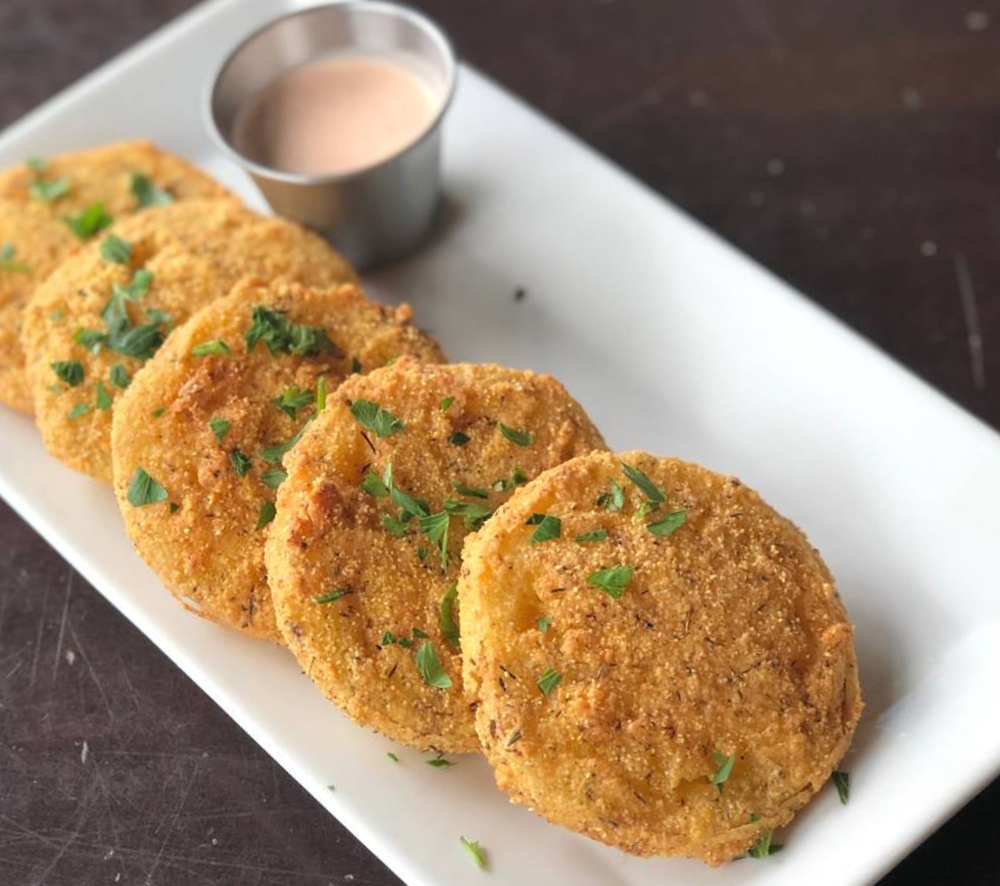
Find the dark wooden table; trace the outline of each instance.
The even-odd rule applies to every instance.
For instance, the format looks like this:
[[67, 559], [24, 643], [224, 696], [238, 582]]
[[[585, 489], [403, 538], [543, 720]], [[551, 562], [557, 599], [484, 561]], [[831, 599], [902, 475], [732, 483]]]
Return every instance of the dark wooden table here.
[[[1000, 254], [1000, 0], [700, 0], [429, 0], [423, 5], [449, 28], [462, 54], [781, 275], [994, 427], [1000, 423]], [[122, 884], [288, 886], [388, 884], [398, 882], [192, 684], [0, 502], [0, 884], [7, 886]], [[190, 0], [0, 0], [0, 126], [8, 123], [191, 5]], [[975, 886], [1000, 883], [1000, 783], [996, 783], [890, 874], [885, 884], [952, 882]]]

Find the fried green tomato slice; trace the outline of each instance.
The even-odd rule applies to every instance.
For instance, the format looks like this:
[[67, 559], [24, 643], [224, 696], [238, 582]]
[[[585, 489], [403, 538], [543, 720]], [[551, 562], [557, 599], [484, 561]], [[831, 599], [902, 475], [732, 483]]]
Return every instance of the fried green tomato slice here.
[[348, 374], [378, 367], [404, 354], [435, 362], [445, 359], [435, 340], [411, 325], [410, 307], [386, 308], [369, 301], [354, 284], [326, 290], [252, 280], [239, 285], [232, 294], [205, 307], [176, 332], [136, 376], [114, 410], [113, 447], [116, 492], [132, 543], [169, 589], [183, 603], [206, 618], [249, 634], [280, 642], [264, 566], [264, 546], [274, 514], [275, 493], [286, 477], [282, 465], [285, 453]]
[[285, 461], [289, 477], [279, 490], [276, 519], [267, 542], [267, 568], [280, 629], [299, 662], [326, 695], [355, 720], [407, 745], [459, 753], [478, 749], [471, 707], [463, 695], [461, 671], [461, 625], [455, 592], [463, 537], [475, 532], [517, 487], [553, 465], [604, 445], [600, 434], [562, 385], [550, 377], [489, 365], [422, 366], [406, 357], [394, 365], [345, 382]]
[[[691, 856], [715, 865], [749, 852], [766, 854], [770, 832], [786, 823], [822, 787], [847, 749], [862, 708], [852, 628], [829, 571], [801, 531], [739, 481], [693, 464], [634, 452], [583, 456], [551, 470], [517, 491], [480, 532], [466, 540], [459, 594], [463, 625], [464, 679], [482, 746], [503, 791], [551, 821], [635, 855]], [[559, 521], [559, 531], [538, 539], [539, 515]]]
[[130, 377], [158, 350], [170, 332], [201, 308], [226, 295], [244, 277], [279, 278], [323, 289], [356, 279], [349, 265], [323, 239], [288, 221], [260, 216], [228, 200], [191, 201], [149, 210], [116, 226], [112, 242], [103, 236], [67, 261], [36, 291], [27, 308], [22, 338], [37, 420], [47, 449], [70, 467], [104, 481], [111, 482], [111, 415], [114, 403], [124, 389], [112, 374]]
[[33, 411], [20, 339], [24, 308], [38, 285], [86, 241], [100, 235], [108, 225], [153, 205], [190, 199], [226, 197], [227, 192], [214, 180], [184, 160], [145, 141], [120, 143], [31, 162], [0, 172], [0, 403], [29, 414]]

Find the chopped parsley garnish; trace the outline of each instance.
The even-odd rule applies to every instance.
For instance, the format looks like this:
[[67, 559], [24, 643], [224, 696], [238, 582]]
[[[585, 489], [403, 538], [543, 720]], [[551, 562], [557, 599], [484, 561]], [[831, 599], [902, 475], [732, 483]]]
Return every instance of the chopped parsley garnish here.
[[284, 314], [259, 306], [253, 309], [251, 324], [244, 336], [247, 352], [252, 351], [258, 342], [263, 342], [273, 357], [279, 354], [298, 355], [310, 357], [317, 355], [325, 349], [340, 354], [339, 350], [322, 328], [293, 324]]
[[31, 170], [38, 174], [44, 173], [47, 168], [47, 158], [38, 155], [26, 158], [25, 163]]
[[576, 535], [576, 541], [579, 543], [587, 543], [599, 541], [607, 539], [608, 535], [607, 530], [603, 529], [598, 529]]
[[850, 796], [850, 777], [849, 773], [842, 771], [834, 771], [832, 774], [832, 779], [837, 791], [840, 802], [844, 805], [848, 804]]
[[484, 499], [488, 499], [490, 493], [485, 489], [468, 486], [462, 483], [458, 483], [452, 482], [452, 488], [462, 496]]
[[[391, 631], [385, 630], [379, 644], [383, 647], [394, 645], [398, 645], [404, 648], [410, 648], [415, 644], [413, 640], [406, 637], [396, 637]], [[413, 630], [414, 637], [421, 636], [426, 637], [423, 631]]]
[[153, 274], [141, 268], [134, 273], [127, 285], [112, 284], [112, 294], [100, 313], [107, 326], [107, 333], [101, 333], [93, 330], [81, 329], [75, 333], [75, 340], [97, 354], [102, 346], [121, 354], [146, 360], [152, 356], [164, 340], [164, 335], [159, 326], [170, 323], [170, 316], [157, 309], [148, 309], [146, 313], [151, 322], [145, 325], [130, 328], [126, 302], [137, 300], [146, 294], [153, 280]]
[[291, 450], [303, 435], [308, 425], [304, 425], [297, 434], [285, 442], [262, 448], [260, 452], [261, 458], [265, 461], [272, 464], [280, 464], [285, 454]]
[[[748, 856], [757, 859], [763, 859], [780, 851], [783, 846], [772, 843], [773, 834], [773, 830], [768, 830], [762, 834], [758, 841], [748, 851]], [[751, 823], [758, 821], [759, 817], [755, 814], [751, 816]]]
[[132, 173], [130, 191], [135, 196], [139, 209], [167, 206], [174, 202], [173, 196], [168, 191], [158, 188], [149, 177], [141, 173]]
[[484, 522], [492, 516], [493, 510], [476, 502], [463, 502], [452, 499], [444, 501], [444, 510], [449, 514], [462, 517], [467, 530], [474, 531], [481, 527]]
[[424, 761], [431, 767], [440, 769], [449, 768], [458, 764], [457, 762], [446, 759], [440, 752], [438, 755], [431, 759]]
[[145, 360], [153, 356], [162, 344], [164, 340], [164, 335], [160, 328], [160, 323], [153, 323], [146, 325], [140, 326], [109, 336], [106, 341], [107, 347], [111, 350], [123, 355]]
[[219, 417], [214, 417], [208, 421], [208, 425], [212, 432], [217, 442], [221, 443], [226, 435], [228, 434], [231, 428], [231, 422]]
[[102, 257], [107, 261], [115, 264], [128, 265], [131, 259], [132, 253], [132, 246], [126, 241], [114, 234], [108, 234], [101, 243], [100, 250]]
[[447, 440], [450, 444], [458, 446], [464, 446], [470, 441], [470, 437], [462, 432], [457, 431], [448, 436]]
[[520, 466], [515, 466], [512, 470], [510, 477], [507, 479], [499, 479], [492, 484], [492, 489], [497, 492], [508, 491], [526, 483], [529, 479]]
[[429, 505], [422, 500], [416, 499], [402, 491], [395, 483], [392, 476], [391, 463], [383, 473], [383, 481], [390, 493], [390, 500], [401, 509], [403, 518], [408, 519], [415, 517], [425, 517], [430, 515]]
[[537, 685], [543, 695], [549, 695], [558, 686], [562, 679], [562, 674], [551, 668], [549, 668], [541, 674], [537, 681]]
[[151, 411], [150, 415], [155, 419], [162, 417], [167, 411], [167, 407], [159, 407]]
[[320, 595], [314, 598], [315, 604], [325, 604], [335, 602], [352, 593], [351, 589], [343, 587]]
[[255, 527], [256, 531], [261, 529], [273, 521], [276, 515], [276, 509], [275, 504], [269, 501], [265, 501], [260, 508], [257, 521]]
[[172, 501], [169, 506], [169, 513], [173, 514], [177, 513], [180, 509], [180, 505]]
[[463, 836], [460, 837], [461, 844], [478, 868], [484, 869], [486, 865], [486, 861], [484, 853], [480, 845], [479, 841], [470, 840]]
[[261, 474], [261, 481], [267, 486], [272, 489], [277, 489], [287, 478], [287, 473], [281, 469], [272, 469]]
[[392, 536], [399, 538], [404, 537], [408, 532], [408, 527], [406, 523], [388, 514], [383, 514], [381, 518], [382, 525]]
[[596, 504], [612, 512], [620, 511], [624, 505], [624, 493], [621, 487], [615, 480], [610, 481], [610, 491], [601, 494], [598, 498]]
[[251, 467], [251, 460], [238, 448], [234, 448], [229, 454], [231, 462], [236, 472], [241, 478], [246, 476]]
[[89, 412], [90, 408], [88, 404], [84, 403], [80, 403], [75, 406], [69, 411], [67, 415], [70, 420], [76, 420]]
[[357, 358], [352, 358], [351, 365], [351, 374], [360, 374], [362, 371], [362, 365]]
[[112, 384], [121, 389], [127, 389], [131, 380], [127, 369], [124, 364], [116, 363], [110, 369], [109, 374], [109, 378]]
[[113, 219], [107, 212], [103, 203], [98, 202], [91, 205], [80, 214], [76, 216], [63, 216], [63, 221], [77, 238], [81, 240], [87, 240], [108, 227], [113, 223]]
[[351, 404], [350, 410], [356, 421], [367, 429], [372, 431], [380, 438], [390, 437], [404, 430], [405, 425], [389, 412], [381, 408], [378, 404], [368, 400], [360, 399]]
[[58, 379], [70, 387], [76, 387], [81, 384], [84, 378], [84, 370], [81, 361], [57, 361], [50, 364]]
[[69, 193], [71, 189], [71, 182], [66, 177], [51, 181], [45, 181], [38, 178], [29, 185], [29, 193], [35, 201], [43, 203], [52, 203]]
[[360, 485], [362, 491], [377, 498], [381, 498], [389, 495], [389, 490], [383, 480], [375, 473], [369, 472], [363, 479]]
[[31, 272], [31, 268], [27, 264], [15, 261], [16, 249], [12, 243], [5, 241], [0, 246], [0, 271], [4, 271], [14, 273], [26, 274]]
[[736, 760], [736, 754], [728, 755], [717, 749], [712, 757], [717, 768], [715, 773], [710, 780], [712, 784], [716, 786], [721, 793], [722, 787], [729, 779], [733, 770]]
[[399, 758], [395, 753], [391, 752], [387, 752], [386, 757], [391, 761], [395, 763], [399, 763]]
[[537, 622], [538, 629], [544, 634], [545, 634], [553, 622], [552, 618], [548, 616], [543, 616], [538, 619]]
[[142, 467], [138, 467], [133, 476], [127, 492], [127, 499], [131, 505], [138, 507], [167, 500], [168, 492], [148, 474]]
[[623, 594], [634, 573], [634, 567], [630, 565], [618, 565], [593, 572], [586, 578], [587, 584], [597, 587], [615, 599], [619, 599]]
[[95, 404], [96, 408], [105, 411], [110, 409], [113, 404], [113, 400], [109, 392], [102, 382], [98, 381], [95, 386], [96, 394], [96, 400]]
[[73, 337], [76, 342], [94, 354], [98, 354], [107, 339], [107, 335], [93, 330], [81, 328], [76, 330]]
[[450, 515], [445, 511], [437, 513], [419, 516], [419, 523], [420, 531], [428, 536], [431, 543], [437, 547], [440, 553], [441, 570], [446, 571], [448, 563], [448, 539], [450, 520]]
[[440, 405], [440, 410], [443, 412], [448, 410], [456, 399], [452, 396], [451, 397], [447, 397], [441, 400]]
[[432, 644], [429, 640], [424, 640], [417, 649], [415, 655], [415, 663], [418, 671], [426, 683], [439, 689], [445, 690], [452, 687], [452, 680], [445, 671]]
[[525, 447], [531, 444], [534, 439], [534, 435], [527, 431], [512, 428], [499, 421], [498, 426], [498, 430], [505, 438], [519, 446]]
[[687, 516], [687, 509], [680, 509], [669, 514], [661, 520], [647, 524], [647, 528], [653, 536], [664, 537], [671, 535], [685, 523]]
[[460, 629], [455, 617], [455, 612], [457, 605], [457, 582], [453, 582], [443, 597], [440, 604], [440, 627], [442, 635], [450, 642], [456, 646], [460, 646]]
[[319, 413], [325, 410], [326, 406], [328, 390], [326, 378], [322, 376], [317, 380], [316, 397], [316, 412]]
[[637, 468], [622, 462], [621, 465], [624, 475], [641, 490], [650, 504], [656, 506], [662, 504], [665, 500], [665, 496], [662, 490], [654, 484], [644, 472]]
[[193, 347], [191, 352], [193, 356], [198, 357], [213, 355], [226, 355], [231, 353], [231, 349], [223, 340], [215, 339], [198, 344]]
[[294, 385], [285, 388], [281, 396], [273, 399], [271, 402], [286, 415], [293, 420], [297, 419], [297, 410], [310, 405], [314, 402], [314, 394], [310, 391], [300, 389]]
[[555, 539], [560, 537], [562, 524], [560, 518], [550, 515], [542, 515], [542, 519], [538, 523], [534, 531], [529, 540], [531, 544], [537, 544], [546, 541]]

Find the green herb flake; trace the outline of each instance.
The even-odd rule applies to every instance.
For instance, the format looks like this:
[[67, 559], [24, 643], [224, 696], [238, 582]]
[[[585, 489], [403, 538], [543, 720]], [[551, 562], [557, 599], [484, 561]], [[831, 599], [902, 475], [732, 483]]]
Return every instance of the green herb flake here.
[[579, 543], [588, 543], [606, 540], [608, 537], [608, 532], [604, 529], [598, 529], [584, 533], [578, 534], [575, 540]]
[[438, 513], [419, 516], [419, 523], [420, 531], [428, 536], [429, 541], [440, 551], [440, 562], [442, 571], [447, 570], [448, 560], [448, 537], [450, 521], [450, 515], [445, 511]]
[[58, 379], [62, 382], [70, 387], [77, 387], [84, 381], [84, 369], [81, 361], [72, 361], [57, 361], [50, 364]]
[[0, 246], [0, 271], [5, 271], [11, 273], [27, 274], [31, 272], [31, 268], [27, 264], [15, 261], [16, 250], [13, 244], [5, 240]]
[[456, 516], [461, 516], [466, 527], [470, 531], [476, 531], [493, 515], [493, 510], [477, 502], [464, 502], [451, 499], [444, 501], [444, 510], [449, 514]]
[[537, 621], [538, 630], [543, 634], [545, 634], [553, 623], [554, 619], [548, 616], [542, 616]]
[[391, 752], [387, 752], [386, 757], [391, 761], [395, 763], [399, 763], [399, 758], [395, 753]]
[[105, 261], [116, 264], [124, 265], [128, 265], [131, 259], [132, 253], [132, 246], [126, 241], [114, 234], [109, 234], [103, 240], [100, 247], [100, 252]]
[[457, 483], [453, 482], [452, 487], [456, 492], [463, 496], [484, 499], [488, 499], [489, 495], [488, 490], [476, 487], [471, 487], [462, 483]]
[[848, 804], [850, 797], [850, 777], [849, 773], [842, 771], [834, 771], [832, 774], [832, 780], [836, 788], [840, 802], [844, 805]]
[[363, 479], [360, 485], [362, 491], [377, 498], [383, 498], [389, 494], [389, 490], [383, 480], [375, 473], [369, 472]]
[[543, 515], [529, 541], [532, 545], [559, 538], [561, 535], [561, 530], [562, 526], [560, 518], [550, 515]]
[[260, 508], [257, 521], [255, 526], [255, 530], [260, 530], [272, 522], [276, 515], [276, 508], [273, 502], [265, 501]]
[[159, 407], [153, 410], [152, 410], [150, 414], [152, 418], [157, 419], [161, 417], [166, 413], [167, 409], [166, 407]]
[[335, 590], [320, 595], [314, 598], [315, 604], [326, 604], [335, 602], [352, 593], [350, 588], [342, 587]]
[[549, 668], [541, 674], [537, 681], [537, 685], [543, 695], [547, 696], [552, 693], [562, 680], [562, 675], [556, 670]]
[[661, 505], [665, 500], [665, 496], [663, 491], [653, 483], [647, 475], [642, 471], [635, 467], [622, 462], [621, 465], [624, 475], [641, 490], [650, 504], [655, 505]]
[[157, 187], [147, 175], [136, 172], [131, 175], [130, 189], [137, 202], [139, 209], [168, 206], [174, 202], [174, 198], [170, 192]]
[[165, 339], [159, 323], [152, 323], [123, 331], [109, 336], [106, 340], [107, 347], [111, 350], [122, 355], [144, 360], [151, 358], [162, 344]]
[[498, 422], [498, 429], [501, 435], [518, 446], [525, 447], [531, 444], [534, 439], [534, 435], [527, 431], [511, 428], [502, 422]]
[[167, 491], [148, 474], [142, 467], [137, 467], [127, 491], [127, 499], [132, 506], [138, 507], [160, 502], [167, 500], [168, 496]]
[[123, 389], [128, 388], [131, 380], [127, 369], [124, 364], [120, 363], [113, 364], [109, 371], [109, 378], [111, 383], [116, 387]]
[[260, 452], [261, 458], [266, 462], [273, 464], [280, 464], [283, 458], [299, 441], [303, 435], [308, 425], [304, 425], [294, 436], [285, 442], [262, 448]]
[[440, 629], [443, 636], [456, 647], [460, 646], [460, 628], [456, 619], [457, 599], [457, 582], [453, 582], [443, 597], [440, 604]]
[[231, 423], [227, 420], [220, 417], [214, 417], [208, 421], [208, 425], [212, 432], [217, 442], [221, 443], [231, 429]]
[[202, 357], [212, 355], [227, 355], [231, 353], [230, 347], [222, 340], [217, 339], [204, 342], [197, 345], [192, 348], [192, 355], [196, 357]]
[[457, 431], [448, 436], [447, 440], [450, 444], [458, 446], [464, 446], [470, 442], [470, 437], [462, 432]]
[[587, 584], [599, 588], [614, 599], [620, 599], [634, 573], [634, 567], [630, 565], [618, 565], [593, 572], [586, 578]]
[[666, 517], [659, 521], [647, 524], [648, 531], [653, 535], [659, 537], [666, 537], [671, 535], [685, 523], [687, 516], [687, 509], [681, 509], [670, 513]]
[[80, 403], [73, 407], [67, 414], [68, 419], [75, 420], [86, 414], [90, 411], [89, 405], [85, 403]]
[[177, 513], [180, 509], [180, 505], [172, 501], [169, 506], [169, 513], [173, 514]]
[[235, 448], [229, 452], [231, 464], [239, 477], [245, 477], [251, 467], [251, 461], [239, 448]]
[[352, 358], [351, 365], [351, 374], [360, 374], [362, 371], [362, 365], [357, 358]]
[[455, 400], [455, 397], [451, 396], [445, 398], [440, 401], [440, 410], [445, 413], [453, 404]]
[[287, 473], [281, 469], [272, 469], [261, 474], [261, 481], [267, 486], [272, 489], [278, 489], [283, 482], [287, 479]]
[[29, 185], [29, 193], [33, 200], [43, 203], [53, 203], [70, 192], [72, 183], [66, 177], [52, 181], [36, 180]]
[[624, 493], [622, 488], [617, 482], [612, 480], [610, 483], [610, 491], [604, 493], [599, 496], [596, 502], [597, 505], [606, 509], [611, 512], [616, 512], [621, 510], [624, 505]]
[[407, 535], [408, 531], [407, 525], [402, 521], [388, 514], [382, 514], [381, 521], [383, 526], [393, 537], [401, 538]]
[[113, 223], [113, 219], [108, 213], [103, 203], [97, 202], [86, 208], [83, 212], [76, 216], [63, 216], [63, 221], [77, 238], [86, 241], [108, 227]]
[[728, 756], [720, 750], [716, 750], [713, 756], [713, 760], [717, 768], [715, 773], [710, 780], [712, 784], [716, 786], [721, 793], [722, 786], [729, 780], [736, 762], [736, 753]]
[[326, 378], [322, 376], [317, 380], [316, 397], [316, 412], [319, 413], [325, 410], [327, 401], [328, 390]]
[[748, 856], [758, 860], [763, 859], [775, 854], [781, 850], [783, 846], [772, 843], [773, 834], [773, 830], [767, 830], [759, 839], [748, 851]]
[[292, 420], [296, 420], [298, 410], [312, 404], [315, 396], [311, 391], [299, 389], [296, 385], [287, 386], [280, 397], [272, 399], [272, 403]]
[[342, 356], [340, 351], [322, 328], [302, 326], [293, 323], [282, 313], [259, 306], [253, 309], [251, 324], [244, 336], [247, 352], [252, 351], [259, 342], [263, 342], [273, 356], [283, 354], [313, 357], [326, 350]]
[[390, 437], [404, 430], [405, 425], [389, 412], [381, 408], [378, 404], [368, 400], [360, 399], [351, 404], [350, 410], [356, 421], [367, 429], [372, 431], [380, 438]]
[[418, 671], [426, 683], [439, 689], [446, 690], [452, 687], [452, 681], [445, 671], [432, 644], [429, 640], [424, 640], [417, 649], [415, 655], [415, 663]]
[[48, 164], [46, 158], [38, 155], [26, 158], [25, 165], [30, 169], [37, 174], [41, 174], [45, 172]]
[[104, 384], [100, 380], [95, 385], [96, 397], [95, 405], [97, 409], [104, 411], [110, 410], [113, 404], [113, 399]]
[[426, 764], [434, 768], [441, 769], [449, 768], [458, 764], [457, 762], [446, 759], [442, 754], [438, 754], [435, 758], [425, 760]]
[[486, 860], [483, 849], [481, 847], [479, 841], [470, 840], [463, 836], [460, 837], [461, 844], [478, 868], [485, 869], [486, 865]]
[[498, 480], [492, 485], [492, 489], [497, 492], [508, 491], [528, 482], [528, 477], [520, 466], [515, 465], [508, 479], [502, 479]]

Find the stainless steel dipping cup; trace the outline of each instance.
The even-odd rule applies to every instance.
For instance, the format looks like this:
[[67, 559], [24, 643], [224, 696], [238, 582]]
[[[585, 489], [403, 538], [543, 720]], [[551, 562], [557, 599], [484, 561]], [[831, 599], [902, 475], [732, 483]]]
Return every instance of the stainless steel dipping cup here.
[[[441, 193], [440, 155], [442, 122], [453, 97], [457, 66], [450, 42], [434, 23], [411, 8], [379, 0], [349, 0], [290, 13], [261, 28], [242, 42], [221, 65], [208, 90], [205, 109], [209, 131], [221, 151], [248, 171], [275, 212], [322, 233], [360, 269], [391, 261], [410, 253], [419, 245], [432, 224]], [[305, 175], [269, 168], [244, 156], [232, 141], [234, 121], [243, 104], [276, 78], [311, 61], [344, 51], [366, 53], [401, 61], [424, 80], [439, 102], [438, 112], [422, 135], [390, 158], [349, 174]]]

